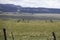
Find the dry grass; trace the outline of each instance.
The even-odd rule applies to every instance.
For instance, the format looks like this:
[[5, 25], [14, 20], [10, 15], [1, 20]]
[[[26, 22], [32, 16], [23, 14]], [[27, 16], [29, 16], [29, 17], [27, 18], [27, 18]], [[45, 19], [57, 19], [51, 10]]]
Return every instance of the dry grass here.
[[[16, 39], [21, 40], [25, 40], [23, 39], [28, 40], [45, 40], [43, 39], [48, 40], [50, 39], [53, 40], [52, 33], [53, 32], [55, 32], [57, 39], [58, 40], [60, 40], [60, 35], [59, 37], [60, 33], [60, 21], [54, 21], [53, 23], [49, 21], [47, 21], [47, 22], [43, 20], [44, 21], [40, 20], [30, 20], [29, 23], [27, 21], [29, 20], [22, 21], [22, 20], [19, 22], [16, 21], [18, 20], [0, 20], [0, 30], [3, 30], [1, 29], [6, 28], [8, 36], [7, 34], [8, 38], [8, 39], [9, 40], [9, 39], [12, 40], [11, 33], [12, 32], [13, 32], [15, 40], [18, 40]], [[1, 34], [4, 32], [0, 31], [0, 35]], [[0, 38], [1, 39], [2, 39], [2, 35]]]

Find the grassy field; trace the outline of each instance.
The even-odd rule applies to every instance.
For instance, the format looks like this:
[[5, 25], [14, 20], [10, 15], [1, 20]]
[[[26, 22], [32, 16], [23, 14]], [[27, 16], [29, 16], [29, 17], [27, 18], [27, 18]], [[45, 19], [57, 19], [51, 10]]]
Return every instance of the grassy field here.
[[56, 21], [50, 22], [48, 19], [47, 21], [43, 20], [33, 20], [27, 21], [29, 20], [22, 21], [21, 19], [19, 22], [16, 20], [11, 19], [13, 20], [8, 20], [4, 19], [6, 20], [2, 19], [0, 21], [0, 39], [3, 40], [4, 40], [3, 32], [3, 28], [6, 28], [7, 35], [7, 39], [9, 40], [13, 40], [11, 32], [13, 33], [14, 39], [15, 40], [53, 40], [52, 32], [55, 32], [57, 40], [60, 40], [60, 21]]

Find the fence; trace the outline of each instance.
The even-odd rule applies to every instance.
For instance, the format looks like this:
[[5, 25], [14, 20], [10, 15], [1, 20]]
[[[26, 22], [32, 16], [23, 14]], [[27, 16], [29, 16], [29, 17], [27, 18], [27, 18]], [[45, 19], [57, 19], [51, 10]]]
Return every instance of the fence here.
[[[16, 32], [18, 31], [15, 32], [7, 30], [5, 28], [2, 30], [0, 30], [0, 39], [3, 40], [56, 40], [56, 36], [54, 32], [49, 33], [45, 33], [37, 32], [39, 33], [35, 32]], [[60, 38], [57, 38], [57, 40], [60, 40]]]

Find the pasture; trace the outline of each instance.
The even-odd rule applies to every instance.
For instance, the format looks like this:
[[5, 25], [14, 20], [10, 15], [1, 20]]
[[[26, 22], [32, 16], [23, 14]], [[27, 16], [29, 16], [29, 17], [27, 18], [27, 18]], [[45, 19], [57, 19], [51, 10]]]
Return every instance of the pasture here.
[[[48, 20], [23, 20], [25, 21], [19, 20], [19, 22], [15, 19], [5, 20], [7, 19], [0, 19], [0, 39], [3, 40], [4, 40], [3, 29], [4, 27], [6, 30], [7, 36], [7, 40], [49, 40], [53, 40], [52, 32], [55, 32], [56, 38], [58, 40], [60, 40], [60, 21], [54, 21], [52, 22]], [[13, 34], [14, 39], [12, 37]]]

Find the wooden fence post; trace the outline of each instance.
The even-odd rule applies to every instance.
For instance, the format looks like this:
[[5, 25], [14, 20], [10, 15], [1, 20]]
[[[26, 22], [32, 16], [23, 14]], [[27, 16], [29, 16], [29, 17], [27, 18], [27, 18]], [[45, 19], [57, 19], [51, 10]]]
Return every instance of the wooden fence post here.
[[54, 38], [54, 40], [56, 40], [56, 37], [54, 32], [52, 32], [52, 34]]
[[14, 37], [12, 32], [11, 31], [12, 39], [14, 40]]
[[7, 40], [6, 31], [6, 30], [7, 29], [3, 28], [4, 35], [4, 39]]

